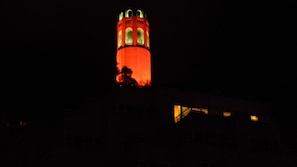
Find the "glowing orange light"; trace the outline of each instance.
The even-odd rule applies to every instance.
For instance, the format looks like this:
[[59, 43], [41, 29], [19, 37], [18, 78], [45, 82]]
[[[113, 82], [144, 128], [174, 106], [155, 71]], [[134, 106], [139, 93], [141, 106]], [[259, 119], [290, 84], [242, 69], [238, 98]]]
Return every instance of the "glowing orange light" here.
[[223, 116], [226, 117], [230, 117], [231, 116], [231, 112], [223, 112]]
[[[118, 68], [120, 69], [124, 66], [126, 66], [132, 70], [132, 77], [137, 81], [140, 86], [150, 85], [151, 81], [151, 66], [150, 53], [147, 49], [139, 47], [129, 47], [118, 50], [117, 55]], [[118, 77], [117, 80], [118, 82]]]
[[[135, 79], [139, 87], [147, 86], [151, 86], [151, 56], [149, 48], [150, 44], [149, 43], [149, 24], [145, 17], [145, 15], [142, 10], [138, 10], [134, 11], [129, 9], [119, 14], [119, 18], [117, 26], [117, 52], [116, 56], [117, 66], [118, 70], [121, 70], [125, 66], [132, 70], [132, 78]], [[116, 79], [117, 82], [121, 82], [120, 80], [121, 76], [119, 74]]]
[[173, 112], [174, 116], [174, 119], [175, 123], [179, 121], [180, 121], [181, 117], [181, 106], [179, 105], [174, 105], [174, 114]]
[[258, 116], [254, 115], [250, 115], [251, 122], [252, 121], [258, 121], [259, 117], [258, 119]]

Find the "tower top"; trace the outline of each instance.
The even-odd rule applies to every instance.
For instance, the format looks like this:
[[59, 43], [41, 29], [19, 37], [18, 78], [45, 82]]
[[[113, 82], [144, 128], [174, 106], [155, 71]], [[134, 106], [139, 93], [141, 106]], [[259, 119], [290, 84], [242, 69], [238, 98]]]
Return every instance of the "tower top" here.
[[134, 8], [130, 7], [132, 8], [127, 8], [121, 11], [120, 12], [118, 18], [119, 21], [123, 19], [124, 18], [132, 17], [134, 16], [142, 18], [147, 18], [146, 13], [145, 14], [144, 10], [138, 8]]

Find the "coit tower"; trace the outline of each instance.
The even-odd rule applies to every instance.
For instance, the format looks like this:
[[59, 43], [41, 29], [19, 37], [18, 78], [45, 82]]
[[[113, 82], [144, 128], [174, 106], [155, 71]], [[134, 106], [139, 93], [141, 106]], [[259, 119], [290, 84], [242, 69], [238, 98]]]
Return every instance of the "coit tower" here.
[[147, 19], [146, 14], [143, 10], [139, 9], [131, 9], [131, 8], [122, 11], [119, 13], [117, 23], [117, 45], [116, 58], [117, 68], [119, 72], [116, 77], [116, 83], [130, 82], [124, 80], [126, 75], [136, 83], [137, 87], [151, 86], [151, 65], [150, 42], [150, 34], [149, 23]]

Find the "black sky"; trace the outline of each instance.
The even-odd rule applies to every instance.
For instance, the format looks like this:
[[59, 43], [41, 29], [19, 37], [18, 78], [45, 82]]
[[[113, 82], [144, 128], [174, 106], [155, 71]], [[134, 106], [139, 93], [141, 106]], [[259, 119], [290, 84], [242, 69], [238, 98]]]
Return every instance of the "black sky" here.
[[48, 100], [55, 96], [58, 101], [64, 101], [60, 99], [76, 99], [81, 96], [100, 94], [107, 87], [113, 83], [113, 73], [116, 48], [115, 39], [117, 14], [121, 9], [131, 6], [139, 6], [146, 11], [150, 23], [151, 35], [151, 49], [153, 64], [153, 85], [158, 86], [208, 92], [214, 92], [232, 96], [271, 102], [280, 101], [280, 108], [285, 105], [287, 110], [291, 110], [296, 98], [296, 25], [296, 0], [287, 0], [279, 2], [267, 1], [226, 1], [214, 0], [192, 1], [188, 0], [163, 2], [159, 1], [145, 1], [139, 2], [112, 0], [106, 2], [90, 0], [47, 0], [43, 1], [37, 0], [4, 0], [1, 5], [1, 41], [3, 42], [1, 56], [3, 65], [5, 88], [8, 93], [21, 99], [39, 100], [44, 98]]

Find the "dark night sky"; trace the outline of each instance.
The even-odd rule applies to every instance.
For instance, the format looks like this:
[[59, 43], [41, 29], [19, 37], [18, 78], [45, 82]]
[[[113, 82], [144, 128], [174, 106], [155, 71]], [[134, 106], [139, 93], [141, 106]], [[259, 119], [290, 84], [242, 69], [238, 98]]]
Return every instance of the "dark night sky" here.
[[[296, 25], [296, 0], [275, 1], [230, 1], [210, 0], [196, 1], [185, 0], [181, 1], [171, 1], [167, 4], [161, 1], [143, 1], [138, 3], [147, 13], [151, 31], [151, 50], [153, 62], [153, 82], [154, 86], [173, 87], [191, 90], [209, 92], [220, 92], [225, 95], [274, 102], [281, 99], [280, 109], [286, 104], [286, 114], [291, 112], [296, 98]], [[101, 1], [87, 0], [22, 0], [4, 0], [1, 5], [1, 36], [4, 48], [1, 52], [6, 89], [8, 93], [20, 99], [27, 99], [41, 103], [42, 99], [46, 99], [54, 103], [66, 99], [74, 100], [81, 96], [99, 94], [113, 82], [113, 70], [114, 66], [116, 22], [118, 11], [129, 6], [129, 1], [111, 0], [106, 4]], [[59, 99], [54, 102], [48, 99]]]

